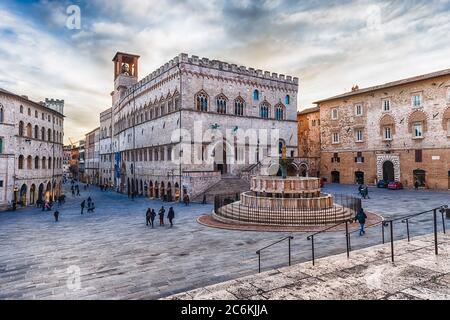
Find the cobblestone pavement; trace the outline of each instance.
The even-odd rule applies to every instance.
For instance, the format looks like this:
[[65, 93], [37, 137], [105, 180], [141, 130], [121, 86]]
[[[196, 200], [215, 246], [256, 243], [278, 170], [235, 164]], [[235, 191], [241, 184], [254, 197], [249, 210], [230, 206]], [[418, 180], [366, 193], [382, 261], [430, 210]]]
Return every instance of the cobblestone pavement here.
[[405, 240], [395, 241], [396, 260], [393, 264], [390, 259], [390, 244], [380, 245], [352, 252], [349, 260], [345, 254], [323, 258], [317, 261], [315, 266], [308, 262], [241, 278], [175, 295], [167, 298], [175, 300], [193, 300], [249, 299], [264, 300], [337, 300], [342, 299], [375, 300], [417, 300], [430, 299], [450, 300], [450, 239], [449, 235], [439, 234], [439, 255], [435, 256], [433, 235], [421, 236], [409, 243]]
[[[103, 193], [94, 187], [89, 191], [82, 192], [83, 200], [90, 194], [94, 200], [97, 208], [95, 213], [80, 215], [79, 206], [81, 198], [74, 199], [69, 195], [66, 204], [60, 208], [60, 222], [54, 223], [52, 212], [43, 212], [35, 208], [0, 213], [0, 299], [154, 299], [252, 274], [257, 271], [257, 261], [256, 250], [289, 234], [285, 233], [245, 232], [210, 228], [197, 223], [196, 218], [212, 209], [211, 205], [192, 204], [189, 208], [179, 204], [173, 204], [176, 214], [174, 228], [162, 227], [148, 228], [145, 224], [145, 211], [148, 206], [158, 209], [163, 203], [159, 201], [139, 198], [132, 201], [125, 196], [112, 192]], [[363, 201], [367, 210], [388, 217], [421, 211], [450, 202], [450, 194], [445, 192], [434, 192], [394, 191], [371, 189], [371, 199]], [[345, 236], [341, 231], [319, 235], [316, 239], [316, 258], [345, 252]], [[282, 243], [263, 252], [261, 257], [263, 270], [287, 265], [287, 245]], [[306, 233], [293, 233], [295, 238], [292, 243], [293, 262], [303, 262], [311, 259], [310, 243], [306, 239]], [[380, 229], [368, 229], [365, 237], [352, 236], [352, 247], [356, 249], [380, 243]], [[432, 231], [431, 219], [422, 217], [410, 225], [413, 236]], [[324, 191], [347, 194], [355, 194], [356, 186], [340, 186], [328, 185]], [[396, 238], [404, 237], [405, 226], [395, 226]], [[81, 288], [76, 289], [76, 276], [76, 270], [80, 271]], [[170, 204], [164, 203], [167, 209]]]

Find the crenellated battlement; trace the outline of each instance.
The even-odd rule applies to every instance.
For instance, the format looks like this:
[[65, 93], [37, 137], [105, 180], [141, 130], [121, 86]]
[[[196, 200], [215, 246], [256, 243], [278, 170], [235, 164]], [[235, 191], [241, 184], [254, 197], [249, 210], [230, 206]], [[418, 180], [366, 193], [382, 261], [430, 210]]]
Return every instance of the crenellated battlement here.
[[240, 66], [217, 60], [211, 60], [208, 58], [201, 58], [195, 55], [190, 56], [185, 53], [181, 53], [145, 77], [137, 83], [128, 88], [124, 96], [127, 96], [136, 90], [144, 86], [153, 80], [162, 75], [179, 64], [185, 63], [202, 67], [235, 73], [242, 75], [276, 81], [294, 85], [298, 85], [299, 81], [298, 77], [287, 76], [283, 74], [271, 73], [271, 72], [244, 66]]

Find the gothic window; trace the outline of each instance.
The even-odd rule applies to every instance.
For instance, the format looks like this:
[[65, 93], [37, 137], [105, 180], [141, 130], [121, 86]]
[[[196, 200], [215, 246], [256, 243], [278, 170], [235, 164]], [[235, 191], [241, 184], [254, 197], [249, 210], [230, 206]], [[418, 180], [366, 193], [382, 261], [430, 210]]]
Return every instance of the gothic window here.
[[39, 158], [37, 155], [34, 160], [34, 167], [35, 169], [39, 169]]
[[46, 157], [43, 157], [42, 159], [42, 163], [41, 167], [42, 169], [46, 169], [46, 160], [47, 162]]
[[253, 100], [258, 101], [259, 99], [259, 92], [256, 88], [253, 93]]
[[48, 159], [48, 169], [51, 169], [52, 167], [52, 159], [50, 156]]
[[39, 127], [36, 125], [34, 129], [34, 137], [35, 139], [39, 139]]
[[227, 98], [222, 94], [216, 98], [217, 112], [217, 113], [222, 114], [226, 114], [227, 112]]
[[32, 133], [32, 126], [29, 122], [26, 127], [26, 131], [27, 137], [28, 137], [32, 138], [33, 134]]
[[20, 113], [23, 113], [23, 107], [24, 106], [20, 105]]
[[332, 110], [331, 108], [331, 119], [333, 120], [337, 120], [338, 118], [338, 110], [337, 108], [333, 108]]
[[41, 140], [45, 141], [45, 129], [43, 126], [41, 129]]
[[23, 136], [24, 134], [24, 124], [21, 120], [19, 123], [19, 136]]
[[35, 114], [35, 118], [38, 118], [38, 111], [36, 109]]
[[165, 114], [165, 107], [164, 102], [162, 105], [161, 103], [160, 110], [160, 114], [161, 116]]
[[4, 121], [4, 110], [2, 106], [0, 104], [0, 123], [3, 123]]
[[240, 97], [238, 97], [235, 101], [235, 109], [234, 111], [235, 115], [242, 116], [244, 115], [244, 100]]
[[28, 116], [31, 116], [31, 110], [32, 109], [28, 108], [28, 113], [27, 111]]
[[207, 112], [208, 110], [208, 97], [204, 91], [200, 91], [196, 96], [196, 109], [199, 111]]
[[281, 104], [279, 104], [275, 106], [275, 119], [278, 120], [283, 120], [284, 118], [284, 106]]
[[180, 108], [180, 101], [179, 97], [177, 97], [174, 99], [175, 109], [175, 110], [179, 110]]
[[29, 156], [27, 158], [27, 169], [32, 169], [32, 158], [33, 157]]
[[270, 105], [266, 102], [264, 102], [260, 107], [260, 117], [264, 119], [268, 119], [269, 117], [269, 111]]
[[48, 129], [47, 136], [48, 141], [50, 142], [51, 141], [51, 137], [52, 133], [51, 134], [51, 129]]
[[24, 156], [22, 155], [20, 155], [18, 159], [18, 169], [23, 169], [24, 165]]
[[3, 152], [3, 138], [0, 138], [0, 154], [4, 153]]
[[171, 99], [168, 103], [168, 113], [172, 112], [173, 110], [173, 102]]

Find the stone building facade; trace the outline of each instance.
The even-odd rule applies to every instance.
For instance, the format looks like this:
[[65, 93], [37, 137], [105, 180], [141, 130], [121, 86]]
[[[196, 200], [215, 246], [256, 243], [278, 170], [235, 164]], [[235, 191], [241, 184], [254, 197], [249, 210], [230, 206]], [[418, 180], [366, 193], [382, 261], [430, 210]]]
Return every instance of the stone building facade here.
[[405, 187], [413, 187], [417, 180], [422, 188], [443, 189], [450, 189], [450, 69], [393, 82], [365, 89], [354, 88], [351, 92], [317, 102], [320, 108], [321, 122], [321, 174], [331, 182], [350, 183], [362, 182], [372, 184], [380, 180], [401, 181]]
[[320, 120], [320, 110], [318, 106], [313, 108], [306, 109], [297, 113], [298, 133], [298, 154], [300, 159], [303, 159], [303, 163], [300, 166], [300, 174], [304, 176], [307, 175], [313, 177], [320, 177], [320, 155], [321, 151]]
[[[255, 158], [257, 163], [286, 148], [288, 156], [297, 156], [297, 124], [296, 120], [298, 79], [214, 60], [181, 54], [141, 80], [138, 80], [138, 56], [119, 52], [114, 56], [114, 90], [112, 94], [112, 136], [114, 183], [118, 191], [129, 194], [133, 192], [151, 197], [165, 197], [176, 200], [186, 193], [192, 198], [227, 176], [239, 177], [242, 169], [254, 164], [249, 158]], [[229, 139], [221, 138], [250, 130], [266, 129], [271, 134], [278, 130], [275, 148], [263, 148], [266, 138], [262, 135], [252, 139], [247, 139], [244, 147], [239, 147]]]
[[85, 148], [85, 157], [84, 180], [85, 182], [91, 184], [99, 184], [100, 158], [99, 159], [100, 139], [100, 128], [97, 128], [86, 134], [85, 139], [86, 143]]
[[44, 102], [37, 103], [30, 100], [26, 96], [22, 96], [0, 89], [0, 210], [12, 208], [14, 203], [16, 207], [34, 205], [39, 200], [48, 201], [55, 197], [60, 195], [63, 163], [64, 101], [48, 99]]
[[100, 184], [109, 186], [113, 186], [114, 176], [114, 166], [113, 159], [114, 155], [112, 151], [112, 116], [111, 107], [100, 114], [100, 136], [99, 159], [100, 163], [99, 166]]

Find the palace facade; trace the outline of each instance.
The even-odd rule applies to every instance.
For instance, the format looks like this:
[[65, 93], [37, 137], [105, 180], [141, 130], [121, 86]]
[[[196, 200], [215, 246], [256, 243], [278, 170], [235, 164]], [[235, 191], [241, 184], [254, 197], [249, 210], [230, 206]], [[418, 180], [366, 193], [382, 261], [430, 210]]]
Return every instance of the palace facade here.
[[[218, 182], [224, 177], [240, 177], [242, 171], [259, 164], [284, 150], [292, 157], [297, 156], [297, 103], [298, 79], [214, 60], [181, 54], [141, 80], [138, 80], [138, 67], [139, 56], [118, 52], [114, 58], [114, 90], [112, 94], [112, 108], [103, 112], [100, 119], [104, 140], [101, 144], [103, 181], [112, 180], [118, 191], [129, 194], [134, 192], [151, 197], [166, 197], [175, 200], [186, 193], [192, 198]], [[267, 131], [277, 130], [276, 152], [265, 146], [267, 137], [259, 134], [256, 140], [247, 139], [244, 147], [240, 147], [233, 141], [223, 139], [211, 146], [213, 138], [226, 137], [229, 132], [247, 132], [263, 128]], [[204, 141], [202, 136], [207, 130], [211, 141]], [[112, 120], [109, 125], [109, 112]], [[106, 147], [111, 144], [111, 151]]]
[[406, 187], [413, 187], [417, 180], [422, 188], [443, 189], [450, 189], [450, 69], [363, 89], [355, 88], [350, 92], [317, 102], [320, 109], [321, 133], [321, 174], [331, 182], [342, 183], [363, 183], [374, 184], [379, 180], [400, 181]]
[[303, 159], [303, 163], [300, 168], [300, 174], [303, 176], [320, 177], [320, 157], [321, 153], [320, 120], [320, 111], [319, 107], [315, 107], [311, 108], [305, 109], [297, 113], [298, 133], [298, 157]]
[[36, 204], [37, 200], [48, 201], [60, 195], [63, 169], [64, 104], [63, 100], [47, 99], [43, 102], [37, 103], [29, 100], [27, 96], [22, 96], [0, 89], [0, 210], [12, 208], [14, 204], [18, 207]]

